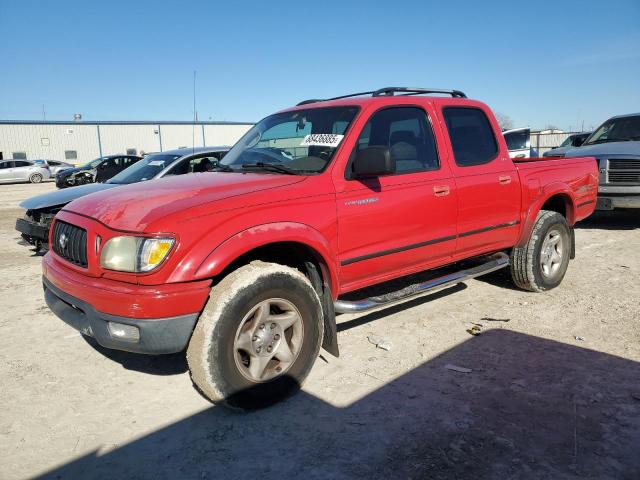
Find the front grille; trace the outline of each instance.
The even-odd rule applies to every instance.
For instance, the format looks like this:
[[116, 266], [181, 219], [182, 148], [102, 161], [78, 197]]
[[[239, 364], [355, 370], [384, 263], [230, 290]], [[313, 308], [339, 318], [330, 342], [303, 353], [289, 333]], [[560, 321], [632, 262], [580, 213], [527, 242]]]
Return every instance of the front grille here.
[[52, 239], [52, 248], [54, 252], [69, 262], [82, 267], [87, 267], [87, 231], [81, 228], [62, 221], [55, 221]]
[[608, 159], [608, 183], [631, 184], [640, 184], [640, 159]]

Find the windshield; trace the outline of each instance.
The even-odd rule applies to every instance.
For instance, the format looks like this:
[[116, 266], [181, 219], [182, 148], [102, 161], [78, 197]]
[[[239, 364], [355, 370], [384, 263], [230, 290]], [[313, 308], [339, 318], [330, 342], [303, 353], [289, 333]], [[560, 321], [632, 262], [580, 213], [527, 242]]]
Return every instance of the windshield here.
[[106, 160], [106, 157], [102, 157], [100, 158], [99, 158], [89, 162], [81, 167], [83, 169], [95, 169], [102, 161]]
[[588, 145], [609, 142], [640, 140], [640, 116], [630, 116], [628, 117], [616, 118], [608, 120], [597, 129], [591, 135], [582, 145]]
[[[292, 173], [301, 174], [318, 173], [325, 169], [332, 159], [349, 126], [357, 113], [359, 107], [349, 106], [347, 107], [336, 107], [314, 108], [274, 114], [262, 120], [247, 132], [224, 157], [220, 164], [239, 170], [249, 165], [256, 167], [275, 165], [286, 168]], [[278, 173], [277, 169], [264, 169], [272, 173]]]
[[120, 172], [105, 183], [118, 184], [126, 184], [139, 182], [151, 179], [153, 178], [171, 163], [183, 155], [158, 154], [154, 154], [146, 157]]
[[572, 146], [575, 136], [574, 135], [570, 135], [558, 146], [561, 147], [567, 147]]
[[530, 131], [529, 129], [522, 130], [513, 132], [505, 133], [504, 135], [509, 151], [514, 150], [529, 149]]

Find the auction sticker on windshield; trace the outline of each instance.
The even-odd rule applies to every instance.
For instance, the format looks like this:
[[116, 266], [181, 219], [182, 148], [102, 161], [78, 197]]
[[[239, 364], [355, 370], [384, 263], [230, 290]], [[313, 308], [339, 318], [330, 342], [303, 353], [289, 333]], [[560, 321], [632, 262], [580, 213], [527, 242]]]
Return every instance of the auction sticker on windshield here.
[[300, 145], [301, 146], [314, 146], [337, 147], [341, 141], [344, 137], [344, 135], [334, 134], [307, 134], [304, 138]]

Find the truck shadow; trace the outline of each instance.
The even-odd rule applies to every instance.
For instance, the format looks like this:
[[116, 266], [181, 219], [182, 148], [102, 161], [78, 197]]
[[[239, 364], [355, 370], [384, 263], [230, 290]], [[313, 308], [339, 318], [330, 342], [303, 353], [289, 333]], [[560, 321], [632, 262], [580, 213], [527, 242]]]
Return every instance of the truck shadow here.
[[[143, 436], [104, 454], [94, 451], [44, 473], [40, 478], [122, 478], [241, 479], [248, 478], [363, 479], [382, 478], [475, 479], [540, 478], [567, 479], [599, 478], [640, 479], [640, 385], [640, 362], [497, 328], [472, 338], [394, 380], [384, 381], [367, 395], [346, 406], [338, 407], [305, 391], [271, 408], [240, 414], [215, 406]], [[469, 374], [451, 370], [451, 365], [472, 368]], [[369, 384], [371, 377], [362, 377]]]
[[640, 229], [640, 211], [635, 210], [617, 210], [615, 211], [597, 211], [589, 217], [576, 224], [576, 229], [592, 229], [615, 230], [629, 230]]

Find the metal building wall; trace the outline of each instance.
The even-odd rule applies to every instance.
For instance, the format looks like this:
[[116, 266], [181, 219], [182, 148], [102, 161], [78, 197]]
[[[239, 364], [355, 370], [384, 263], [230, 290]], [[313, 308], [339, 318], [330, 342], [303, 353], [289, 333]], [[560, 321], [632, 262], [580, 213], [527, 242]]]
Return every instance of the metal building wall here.
[[12, 158], [14, 152], [25, 152], [28, 159], [48, 159], [65, 161], [65, 151], [77, 151], [77, 159], [68, 161], [72, 163], [81, 164], [103, 155], [124, 153], [129, 149], [135, 149], [137, 153], [163, 151], [180, 147], [201, 146], [232, 145], [251, 127], [251, 123], [199, 123], [194, 126], [188, 122], [165, 123], [139, 122], [50, 122], [20, 122], [0, 121], [0, 151], [5, 159]]
[[71, 163], [84, 162], [99, 157], [98, 139], [96, 125], [67, 124], [0, 124], [0, 150], [4, 159], [12, 158], [14, 152], [25, 152], [28, 159], [42, 159], [65, 160], [65, 150], [72, 150], [77, 152], [77, 160]]
[[205, 124], [201, 126], [204, 130], [204, 136], [207, 146], [215, 146], [232, 145], [251, 128], [251, 125], [209, 125]]
[[98, 126], [100, 131], [100, 137], [102, 149], [102, 155], [108, 155], [122, 153], [126, 153], [127, 149], [135, 149], [138, 155], [141, 151], [148, 152], [156, 152], [161, 150], [160, 145], [160, 134], [158, 125], [133, 125], [111, 124], [103, 124]]

